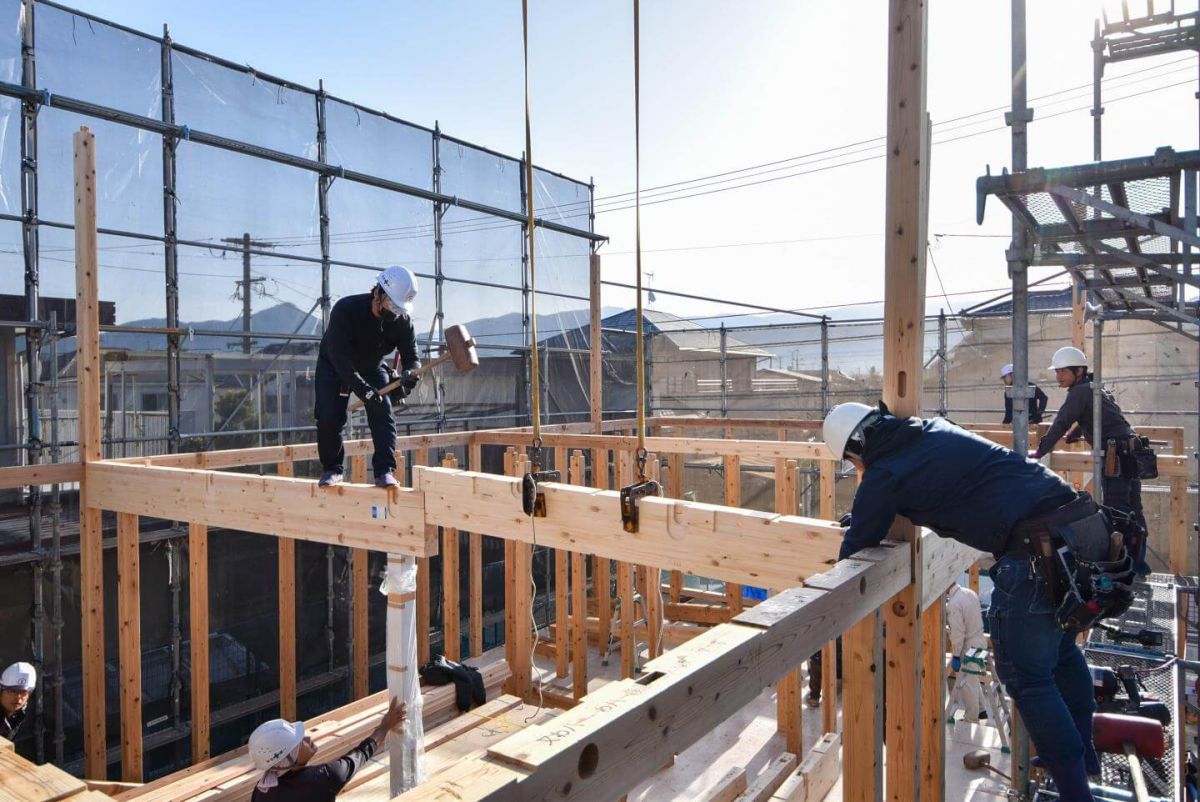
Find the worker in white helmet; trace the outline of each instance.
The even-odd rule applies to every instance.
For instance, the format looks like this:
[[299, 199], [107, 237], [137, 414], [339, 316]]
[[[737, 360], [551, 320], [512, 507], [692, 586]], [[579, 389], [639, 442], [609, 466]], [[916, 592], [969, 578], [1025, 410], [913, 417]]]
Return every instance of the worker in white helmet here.
[[18, 730], [26, 717], [28, 702], [36, 687], [37, 673], [34, 667], [28, 662], [17, 662], [7, 667], [0, 675], [0, 736], [10, 741], [14, 740]]
[[[1044, 391], [1035, 383], [1030, 380], [1029, 385], [1033, 391], [1033, 395], [1028, 401], [1029, 424], [1037, 424], [1041, 423], [1048, 402], [1048, 398]], [[1013, 382], [1014, 366], [1011, 362], [1002, 367], [1000, 374], [1002, 383], [1007, 387], [1011, 386]], [[1004, 401], [1005, 413], [1002, 423], [1007, 426], [1013, 422], [1013, 401], [1006, 393]]]
[[388, 734], [401, 726], [405, 719], [405, 706], [393, 698], [386, 713], [373, 733], [347, 754], [333, 761], [316, 765], [309, 764], [317, 752], [316, 744], [304, 733], [304, 723], [275, 719], [259, 725], [250, 736], [248, 749], [256, 769], [262, 774], [252, 794], [251, 802], [331, 802], [361, 767], [383, 748]]
[[[988, 572], [994, 584], [989, 619], [997, 674], [1016, 705], [1063, 802], [1092, 802], [1087, 777], [1100, 769], [1092, 741], [1092, 719], [1095, 709], [1090, 672], [1075, 639], [1078, 633], [1103, 618], [1122, 614], [1132, 602], [1132, 562], [1123, 548], [1113, 556], [1112, 522], [1088, 495], [1079, 493], [1045, 466], [940, 419], [898, 418], [883, 404], [844, 403], [831, 410], [823, 425], [824, 439], [834, 458], [849, 460], [862, 475], [838, 558], [846, 558], [885, 539], [897, 515], [938, 534], [991, 554], [998, 561]], [[1062, 574], [1049, 574], [1061, 563]], [[1062, 557], [1057, 563], [1044, 556]]]
[[962, 704], [964, 711], [964, 720], [969, 723], [978, 723], [983, 700], [983, 691], [979, 675], [962, 670], [962, 661], [970, 649], [986, 649], [987, 642], [983, 627], [982, 610], [978, 596], [974, 591], [955, 582], [950, 587], [945, 596], [945, 615], [952, 658], [951, 665], [957, 677], [950, 696]]
[[[1141, 486], [1134, 452], [1140, 447], [1135, 431], [1124, 417], [1122, 410], [1109, 390], [1101, 387], [1101, 450], [1106, 456], [1102, 482], [1103, 504], [1123, 514], [1124, 518], [1118, 522], [1138, 573], [1143, 576], [1151, 572], [1145, 558], [1148, 529], [1142, 506]], [[1067, 396], [1049, 429], [1033, 453], [1038, 459], [1051, 452], [1060, 439], [1074, 426], [1079, 435], [1091, 445], [1094, 438], [1093, 374], [1088, 371], [1087, 357], [1080, 349], [1068, 346], [1058, 349], [1052, 357], [1050, 369], [1054, 371], [1059, 386], [1067, 391]]]
[[[318, 455], [323, 470], [319, 483], [323, 488], [343, 482], [345, 456], [343, 436], [350, 393], [358, 396], [364, 403], [374, 446], [372, 465], [376, 484], [382, 487], [396, 487], [395, 470], [396, 425], [392, 411], [416, 386], [420, 377], [413, 372], [420, 367], [417, 351], [415, 330], [411, 315], [418, 287], [415, 275], [405, 267], [393, 266], [381, 271], [371, 292], [343, 297], [333, 306], [328, 324], [320, 345], [315, 378], [315, 415], [317, 426]], [[397, 378], [405, 379], [399, 387], [386, 396], [377, 391]], [[391, 367], [385, 364], [384, 358], [395, 350], [397, 355]]]

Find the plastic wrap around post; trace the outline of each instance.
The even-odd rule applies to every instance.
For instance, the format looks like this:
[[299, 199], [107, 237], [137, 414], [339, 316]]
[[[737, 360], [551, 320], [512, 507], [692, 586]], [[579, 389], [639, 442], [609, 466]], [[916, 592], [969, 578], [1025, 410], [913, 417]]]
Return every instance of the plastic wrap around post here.
[[398, 699], [406, 705], [407, 715], [399, 737], [391, 737], [389, 750], [391, 795], [395, 796], [424, 782], [426, 775], [423, 748], [423, 699], [421, 694], [417, 661], [416, 626], [417, 563], [414, 558], [389, 553], [387, 569], [379, 591], [388, 596], [386, 645], [388, 697]]

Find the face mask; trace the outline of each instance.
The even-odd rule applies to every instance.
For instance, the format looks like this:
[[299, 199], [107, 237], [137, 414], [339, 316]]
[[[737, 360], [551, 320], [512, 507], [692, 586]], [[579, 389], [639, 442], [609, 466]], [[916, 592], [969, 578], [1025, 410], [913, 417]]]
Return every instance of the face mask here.
[[380, 311], [382, 320], [386, 322], [392, 322], [398, 318], [398, 314], [395, 310], [391, 299], [384, 294], [381, 297]]

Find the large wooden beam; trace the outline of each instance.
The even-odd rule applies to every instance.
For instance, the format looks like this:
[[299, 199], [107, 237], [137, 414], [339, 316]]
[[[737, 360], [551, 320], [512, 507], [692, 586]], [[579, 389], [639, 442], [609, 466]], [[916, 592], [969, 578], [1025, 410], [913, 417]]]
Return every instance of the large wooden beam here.
[[192, 764], [207, 760], [210, 754], [210, 738], [209, 635], [208, 552], [208, 539], [207, 528], [204, 524], [189, 523], [188, 549], [189, 561], [190, 662], [192, 745]]
[[[547, 516], [536, 520], [536, 542], [540, 545], [586, 551], [599, 556], [766, 587], [787, 588], [828, 568], [835, 560], [843, 532], [837, 525], [812, 519], [659, 498], [647, 498], [639, 501], [640, 531], [634, 535], [622, 531], [618, 493], [547, 482], [539, 487], [546, 494]], [[424, 496], [426, 520], [432, 525], [455, 526], [528, 543], [534, 542], [534, 525], [521, 509], [521, 479], [435, 468], [417, 469], [415, 483]]]
[[[752, 459], [765, 461], [779, 458], [804, 460], [829, 459], [830, 455], [823, 443], [811, 442], [764, 440], [727, 440], [692, 437], [646, 437], [645, 444], [646, 450], [660, 453], [694, 455], [739, 456], [743, 461]], [[606, 448], [615, 450], [634, 451], [638, 446], [637, 437], [620, 435], [578, 434], [544, 434], [542, 438], [545, 447], [590, 448]], [[510, 445], [527, 446], [532, 444], [533, 434], [524, 432], [482, 431], [475, 433], [476, 441], [485, 445]]]
[[870, 549], [873, 560], [845, 560], [829, 571], [833, 591], [792, 588], [743, 613], [735, 623], [718, 626], [646, 664], [643, 678], [610, 683], [545, 725], [534, 726], [490, 748], [488, 760], [464, 761], [401, 799], [460, 799], [520, 800], [543, 799], [613, 799], [619, 797], [758, 696], [759, 692], [840, 632], [890, 598], [909, 581], [910, 565], [907, 549]]
[[80, 482], [83, 477], [83, 467], [81, 463], [67, 463], [45, 464], [6, 467], [0, 468], [0, 490], [4, 490], [25, 487]]
[[[95, 136], [83, 126], [74, 136], [76, 311], [78, 391], [78, 427], [80, 459], [85, 463], [102, 459], [100, 408], [101, 369], [99, 347], [98, 255], [96, 209], [97, 202]], [[103, 547], [101, 508], [92, 504], [90, 489], [85, 482], [80, 489], [80, 553], [82, 629], [82, 695], [85, 775], [102, 779], [107, 776], [106, 742]]]
[[[1055, 451], [1050, 454], [1050, 468], [1057, 472], [1069, 471], [1084, 472], [1091, 472], [1092, 456], [1089, 452], [1071, 452]], [[1161, 478], [1186, 478], [1188, 474], [1187, 456], [1171, 455], [1158, 455], [1158, 471]]]
[[118, 630], [119, 635], [121, 762], [122, 781], [140, 783], [143, 777], [141, 628], [140, 601], [140, 548], [138, 516], [119, 512], [117, 519]]
[[938, 602], [953, 583], [985, 554], [960, 542], [928, 533], [924, 539], [921, 556], [922, 576], [921, 610], [926, 610]]
[[420, 494], [404, 489], [387, 490], [347, 484], [331, 488], [319, 488], [314, 480], [139, 465], [106, 461], [85, 466], [88, 507], [202, 523], [215, 526], [326, 543], [421, 556], [437, 554], [437, 537], [429, 535], [423, 523]]

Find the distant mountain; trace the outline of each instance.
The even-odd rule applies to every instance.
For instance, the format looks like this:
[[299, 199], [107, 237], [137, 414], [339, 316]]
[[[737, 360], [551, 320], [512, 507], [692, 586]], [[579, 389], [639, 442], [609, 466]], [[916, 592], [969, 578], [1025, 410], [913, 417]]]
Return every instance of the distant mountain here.
[[[282, 303], [253, 312], [251, 316], [251, 327], [253, 331], [288, 334], [293, 333], [308, 335], [320, 333], [320, 318], [306, 313], [290, 303]], [[147, 334], [106, 332], [101, 335], [102, 348], [125, 349], [140, 351], [165, 350], [165, 337], [159, 334]], [[241, 349], [242, 338], [211, 335], [196, 335], [183, 341], [183, 350], [209, 352], [225, 352]], [[242, 332], [242, 320], [240, 316], [232, 320], [206, 320], [181, 322], [182, 326], [201, 331], [219, 331]], [[165, 318], [147, 318], [122, 324], [132, 327], [165, 327]], [[259, 350], [271, 343], [284, 342], [276, 338], [256, 340], [253, 349]]]

